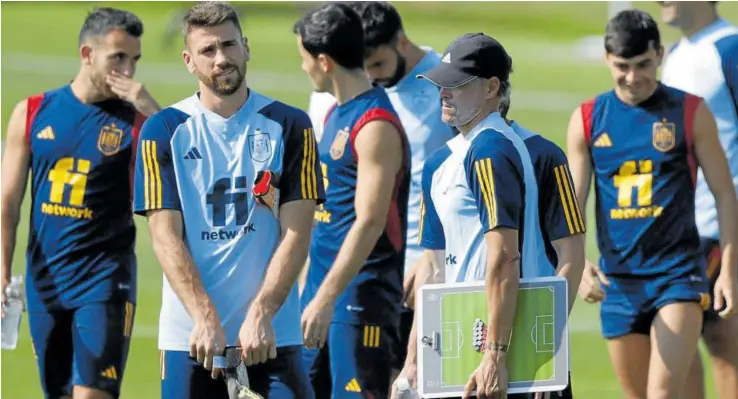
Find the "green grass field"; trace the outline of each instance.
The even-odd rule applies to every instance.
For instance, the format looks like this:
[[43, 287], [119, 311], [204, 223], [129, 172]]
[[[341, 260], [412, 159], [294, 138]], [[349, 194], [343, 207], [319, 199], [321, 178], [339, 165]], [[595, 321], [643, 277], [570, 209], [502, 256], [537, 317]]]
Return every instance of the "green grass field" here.
[[[546, 328], [546, 324], [553, 326], [554, 292], [546, 287], [521, 289], [518, 295], [517, 309], [510, 346], [509, 382], [517, 382], [550, 380], [554, 378], [554, 343], [553, 328]], [[440, 298], [442, 327], [441, 340], [442, 380], [446, 387], [466, 385], [469, 377], [478, 366], [483, 355], [473, 348], [473, 326], [476, 319], [486, 320], [488, 313], [485, 292], [468, 293], [445, 294]]]
[[[415, 42], [441, 51], [456, 37], [466, 32], [481, 31], [492, 35], [504, 43], [514, 60], [512, 107], [511, 116], [527, 127], [543, 134], [562, 145], [569, 115], [578, 103], [611, 86], [610, 76], [600, 61], [577, 57], [577, 42], [588, 35], [602, 35], [607, 20], [607, 4], [594, 2], [486, 3], [403, 3], [397, 5], [404, 19], [406, 33]], [[1, 6], [1, 125], [5, 127], [14, 105], [27, 96], [63, 85], [73, 79], [78, 68], [77, 37], [86, 12], [96, 5], [112, 5], [138, 13], [145, 23], [143, 57], [137, 76], [163, 105], [171, 104], [193, 93], [197, 86], [193, 77], [187, 73], [181, 59], [181, 39], [175, 34], [172, 40], [164, 40], [174, 9], [191, 3], [126, 2], [122, 3], [3, 2]], [[272, 2], [241, 3], [244, 31], [252, 48], [252, 59], [248, 67], [248, 81], [252, 88], [290, 104], [306, 109], [310, 85], [301, 70], [292, 25], [311, 3]], [[143, 220], [137, 218], [139, 228], [137, 251], [139, 258], [138, 304], [131, 351], [122, 392], [124, 399], [159, 398], [159, 357], [156, 340], [162, 275], [151, 248], [148, 232]], [[578, 398], [616, 399], [622, 396], [609, 362], [605, 344], [599, 333], [598, 307], [581, 303], [575, 304], [571, 324], [573, 388]], [[2, 353], [2, 385], [0, 396], [6, 399], [26, 399], [42, 397], [25, 319], [18, 350]], [[24, 249], [27, 238], [28, 200], [27, 195], [14, 256], [14, 273], [23, 273]], [[721, 2], [719, 8], [730, 21], [738, 23], [738, 3]], [[593, 226], [590, 222], [589, 257], [596, 258]], [[673, 29], [663, 28], [664, 43], [671, 43], [678, 35]], [[635, 3], [658, 16], [657, 5], [653, 2]], [[711, 374], [706, 376], [708, 397], [715, 398]]]

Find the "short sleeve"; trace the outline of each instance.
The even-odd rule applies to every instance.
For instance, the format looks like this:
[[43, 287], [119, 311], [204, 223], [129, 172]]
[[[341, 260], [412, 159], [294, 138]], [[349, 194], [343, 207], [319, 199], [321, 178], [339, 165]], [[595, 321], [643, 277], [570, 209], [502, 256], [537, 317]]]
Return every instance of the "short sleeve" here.
[[585, 233], [586, 229], [575, 192], [572, 178], [568, 166], [567, 158], [561, 149], [555, 147], [555, 151], [550, 151], [546, 162], [541, 163], [541, 170], [537, 172], [541, 177], [539, 184], [539, 195], [542, 204], [543, 215], [538, 215], [543, 218], [543, 225], [551, 241], [579, 234]]
[[489, 140], [480, 140], [475, 142], [470, 149], [465, 162], [465, 170], [468, 185], [475, 199], [484, 233], [499, 227], [503, 227], [520, 230], [520, 219], [524, 211], [523, 176], [521, 172], [522, 168], [517, 151], [507, 139], [498, 139], [493, 142]]
[[140, 215], [146, 215], [147, 211], [162, 209], [170, 209], [181, 210], [181, 205], [177, 185], [171, 150], [170, 141], [173, 132], [173, 128], [166, 118], [167, 109], [148, 118], [142, 127], [139, 136], [134, 177], [134, 212]]
[[421, 196], [420, 207], [419, 236], [418, 243], [421, 247], [432, 250], [441, 250], [445, 249], [445, 238], [443, 228], [430, 195], [430, 187], [423, 186]]
[[322, 172], [319, 166], [319, 156], [314, 133], [310, 120], [304, 112], [299, 111], [291, 122], [285, 123], [285, 148], [283, 162], [283, 171], [280, 180], [280, 205], [295, 200], [315, 200], [319, 204], [325, 201]]
[[721, 64], [724, 77], [732, 98], [733, 103], [738, 107], [738, 34], [727, 36], [717, 41], [715, 45], [721, 60]]

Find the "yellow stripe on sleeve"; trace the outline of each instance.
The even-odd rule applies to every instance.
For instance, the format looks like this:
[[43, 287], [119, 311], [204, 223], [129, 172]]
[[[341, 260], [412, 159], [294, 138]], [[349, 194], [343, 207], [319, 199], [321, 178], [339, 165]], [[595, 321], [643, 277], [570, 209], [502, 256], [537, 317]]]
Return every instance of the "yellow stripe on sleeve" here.
[[150, 140], [143, 140], [142, 145], [142, 150], [144, 170], [144, 193], [145, 207], [149, 210], [162, 208], [162, 188], [160, 170], [157, 154], [156, 141]]
[[564, 212], [567, 225], [570, 234], [574, 234], [574, 227], [569, 210], [566, 193], [565, 194], [564, 182], [565, 176], [561, 176], [564, 174], [563, 165], [554, 168], [554, 171], [559, 193], [560, 198]]
[[569, 179], [569, 174], [567, 165], [560, 165], [562, 178], [566, 193], [574, 227], [575, 233], [582, 233], [584, 230], [584, 225], [581, 219], [581, 215], [580, 215], [576, 197], [571, 183]]
[[303, 152], [301, 174], [301, 195], [303, 199], [317, 199], [317, 187], [316, 176], [314, 168], [315, 153], [312, 129], [303, 129]]
[[149, 140], [142, 140], [142, 149], [141, 149], [144, 174], [144, 195], [145, 209], [152, 209], [151, 198], [152, 196], [150, 184], [151, 180], [151, 165], [150, 154], [149, 150], [151, 141]]
[[491, 160], [488, 158], [475, 162], [475, 168], [487, 211], [489, 228], [493, 228], [497, 226], [497, 220], [496, 203], [494, 181], [493, 170]]
[[309, 160], [310, 164], [311, 176], [310, 174], [313, 190], [313, 195], [312, 199], [318, 200], [318, 185], [317, 172], [315, 166], [318, 163], [316, 162], [317, 156], [317, 145], [315, 139], [314, 131], [311, 127], [309, 130], [309, 134], [311, 142], [311, 157]]

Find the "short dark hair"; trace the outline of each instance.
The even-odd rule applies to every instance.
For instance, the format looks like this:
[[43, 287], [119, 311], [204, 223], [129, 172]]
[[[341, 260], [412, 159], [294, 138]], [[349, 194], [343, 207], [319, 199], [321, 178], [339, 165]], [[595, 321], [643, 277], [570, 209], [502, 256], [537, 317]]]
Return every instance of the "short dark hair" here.
[[628, 59], [645, 53], [651, 48], [657, 51], [661, 46], [660, 33], [656, 21], [652, 18], [650, 14], [640, 10], [624, 10], [613, 17], [607, 24], [605, 36], [605, 49], [609, 54]]
[[133, 37], [140, 38], [143, 34], [143, 23], [136, 15], [130, 12], [118, 9], [106, 7], [96, 8], [87, 15], [79, 34], [78, 45], [80, 45], [93, 36], [104, 36], [114, 30], [122, 30]]
[[401, 18], [397, 10], [388, 2], [371, 1], [365, 2], [357, 1], [349, 3], [349, 6], [360, 16], [365, 35], [365, 43], [367, 51], [372, 51], [381, 46], [395, 43], [398, 35], [403, 30], [403, 26]]
[[315, 58], [320, 54], [326, 54], [341, 66], [347, 69], [359, 69], [363, 68], [365, 52], [364, 33], [359, 15], [346, 4], [338, 3], [328, 3], [306, 13], [293, 27], [293, 32], [301, 37], [303, 48]]
[[193, 28], [200, 27], [211, 28], [229, 22], [233, 23], [242, 35], [241, 25], [238, 14], [232, 6], [224, 2], [212, 1], [199, 3], [191, 7], [185, 15], [182, 24], [182, 31], [186, 41], [187, 36]]

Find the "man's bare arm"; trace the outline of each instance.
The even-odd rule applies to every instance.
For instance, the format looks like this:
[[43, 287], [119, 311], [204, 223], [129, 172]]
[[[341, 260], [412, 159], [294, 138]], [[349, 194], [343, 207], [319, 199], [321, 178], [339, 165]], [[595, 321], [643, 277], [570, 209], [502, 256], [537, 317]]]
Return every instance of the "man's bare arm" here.
[[355, 205], [356, 218], [343, 243], [332, 267], [318, 291], [316, 297], [334, 300], [341, 294], [356, 275], [371, 252], [385, 228], [390, 205], [393, 188], [388, 182], [394, 182], [403, 162], [403, 143], [396, 127], [386, 121], [372, 121], [362, 128], [355, 139], [355, 146], [359, 160]]
[[262, 286], [254, 301], [254, 306], [256, 306], [267, 315], [273, 316], [282, 305], [297, 281], [308, 255], [314, 211], [316, 206], [316, 200], [295, 200], [282, 205], [280, 209], [280, 222], [282, 234], [280, 243], [275, 252], [267, 269]]
[[520, 255], [518, 247], [518, 231], [507, 228], [498, 228], [485, 233], [485, 240], [488, 249], [485, 282], [489, 316], [487, 339], [488, 345], [509, 345], [515, 315], [520, 276]]
[[586, 140], [582, 118], [581, 108], [577, 108], [570, 117], [567, 133], [567, 156], [577, 198], [580, 207], [585, 208], [580, 210], [586, 225], [586, 205], [590, 188], [592, 172], [589, 145]]
[[147, 216], [154, 251], [166, 277], [171, 287], [182, 303], [190, 316], [195, 322], [214, 318], [219, 321], [215, 307], [205, 290], [199, 272], [183, 239], [183, 222], [180, 210], [162, 209], [148, 211]]
[[720, 240], [722, 255], [722, 266], [721, 273], [724, 271], [734, 278], [738, 275], [738, 229], [738, 206], [735, 190], [726, 157], [718, 137], [716, 124], [714, 116], [704, 102], [701, 102], [696, 111], [694, 121], [694, 149], [699, 165], [702, 169], [709, 188], [715, 198], [718, 217]]
[[568, 282], [568, 310], [571, 311], [577, 295], [579, 285], [580, 285], [583, 273], [585, 260], [584, 234], [577, 234], [551, 242], [557, 254], [558, 262], [556, 273], [557, 276], [565, 277]]
[[22, 202], [24, 198], [30, 167], [30, 147], [26, 137], [26, 124], [27, 100], [23, 101], [17, 104], [11, 115], [6, 135], [6, 148], [2, 162], [1, 202], [2, 228], [1, 232], [2, 248], [2, 272], [3, 286], [10, 281], [10, 275], [12, 271], [12, 260], [16, 242], [16, 232], [20, 217]]

